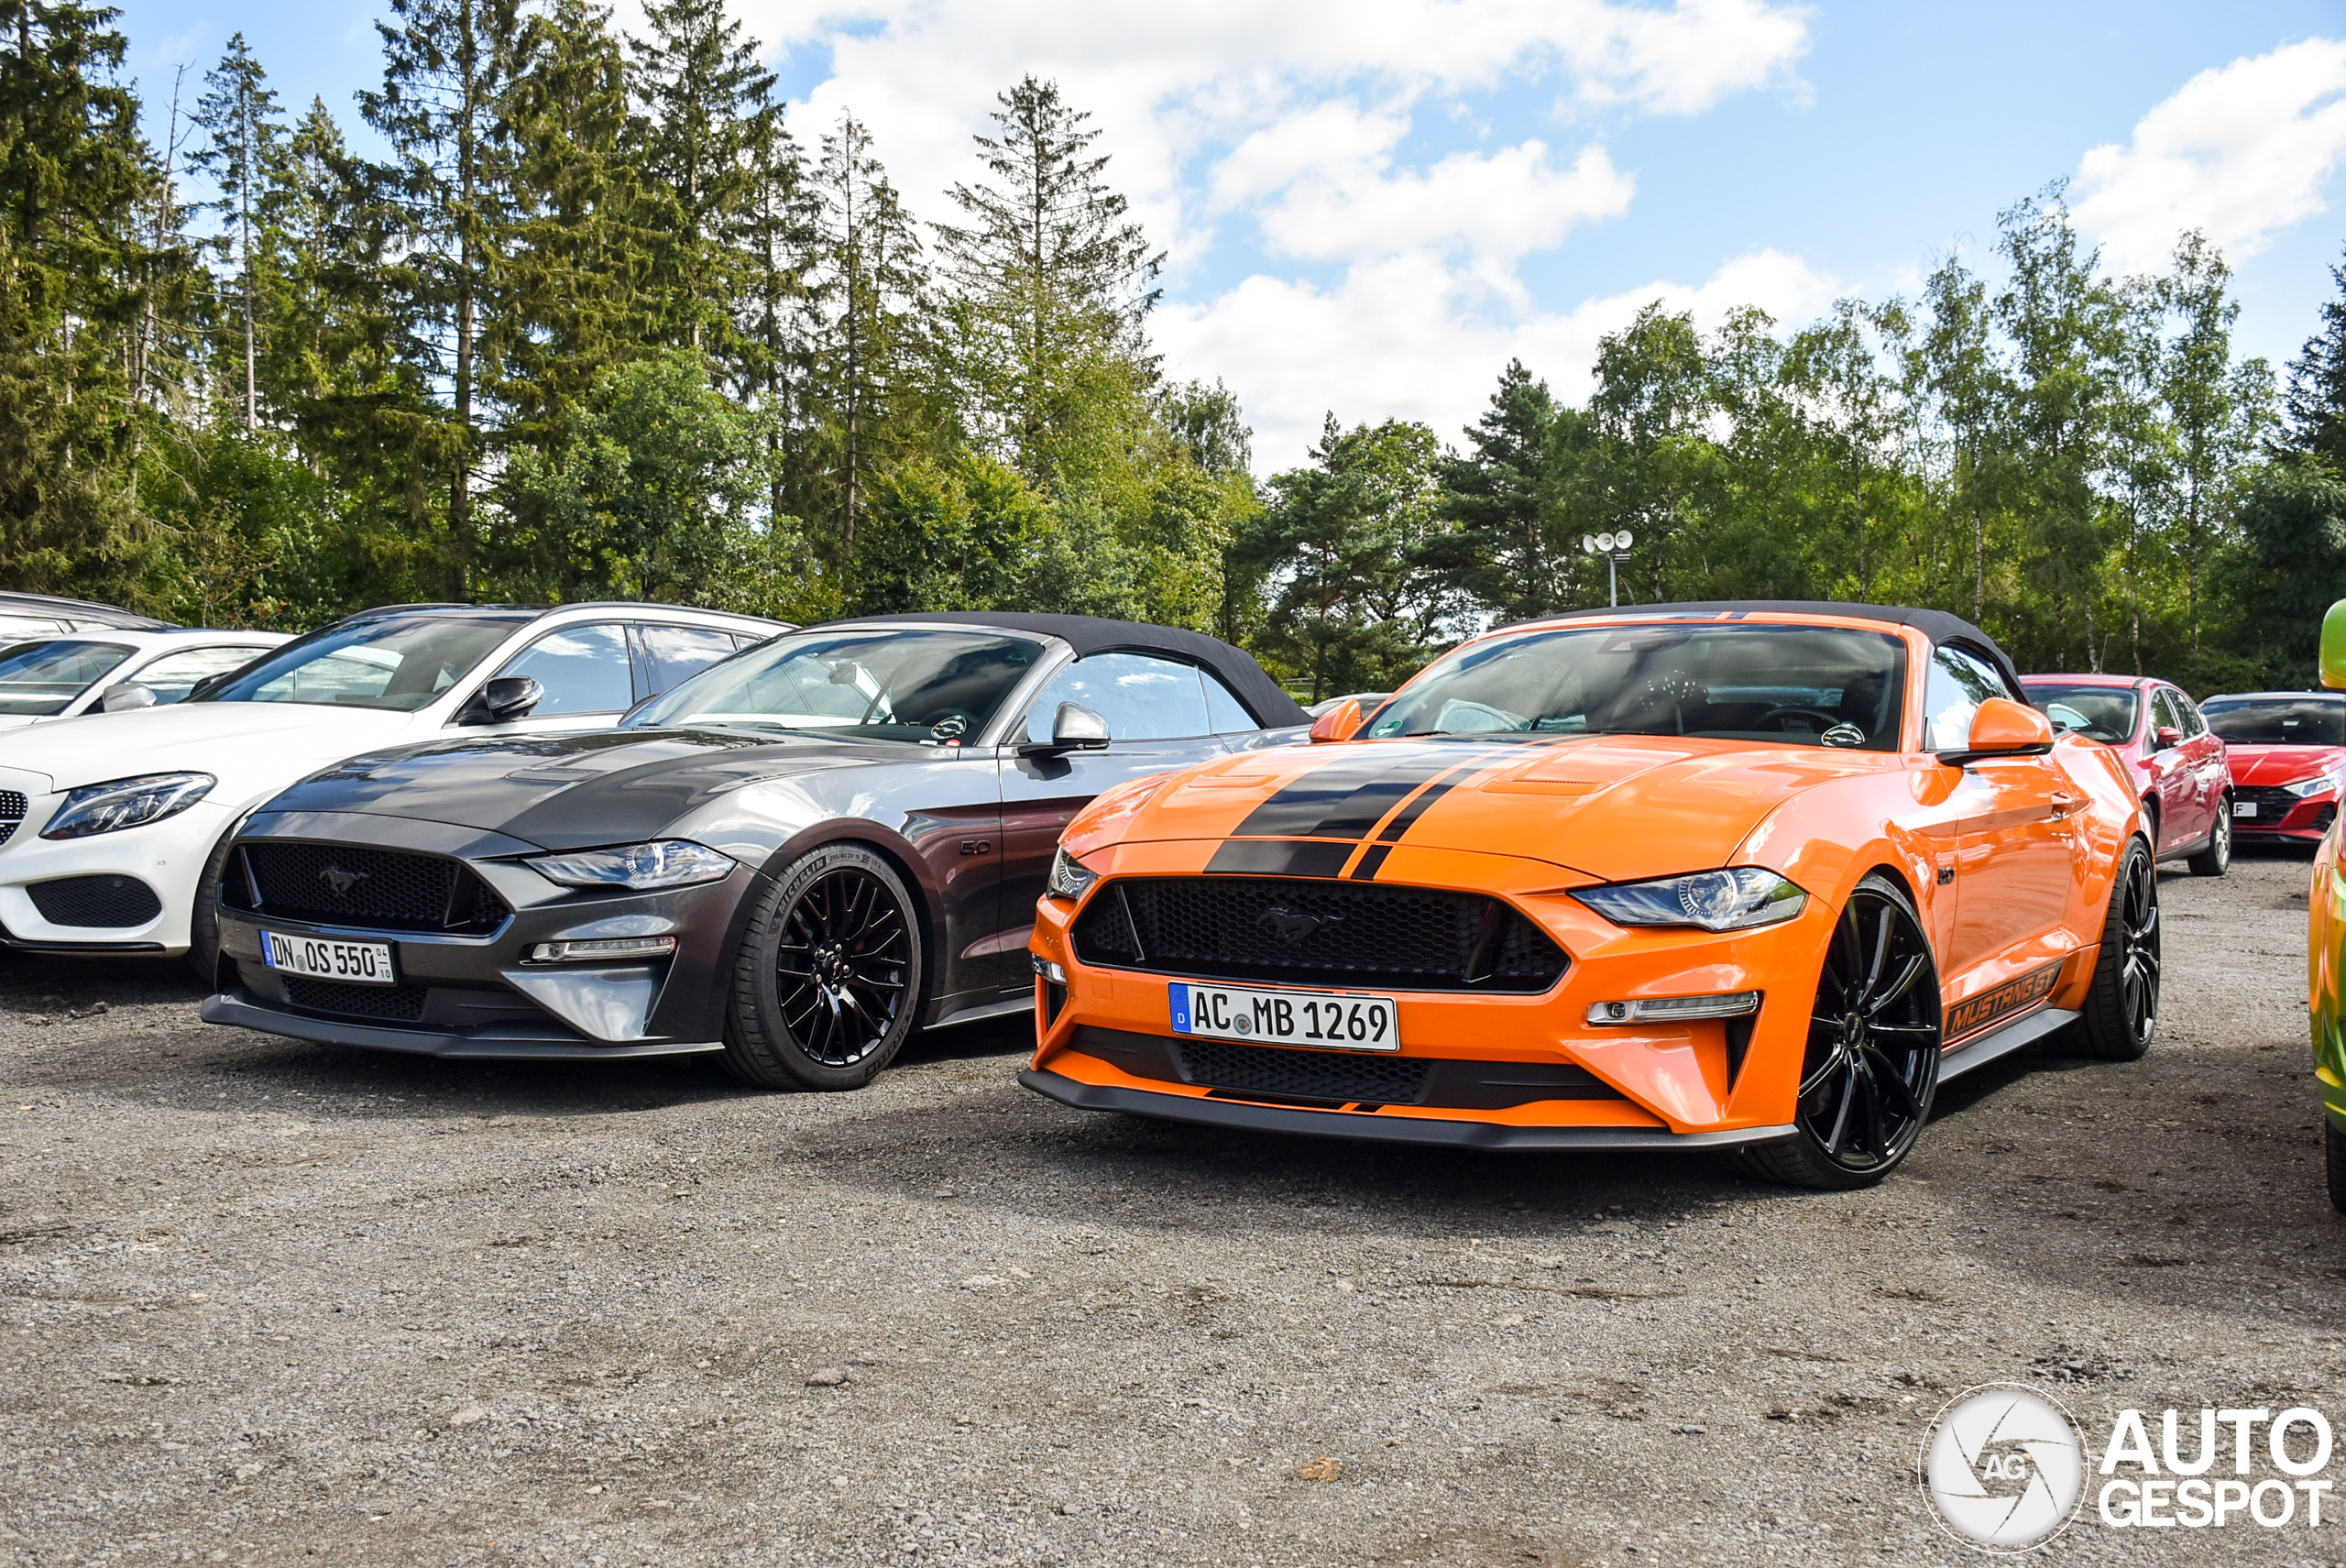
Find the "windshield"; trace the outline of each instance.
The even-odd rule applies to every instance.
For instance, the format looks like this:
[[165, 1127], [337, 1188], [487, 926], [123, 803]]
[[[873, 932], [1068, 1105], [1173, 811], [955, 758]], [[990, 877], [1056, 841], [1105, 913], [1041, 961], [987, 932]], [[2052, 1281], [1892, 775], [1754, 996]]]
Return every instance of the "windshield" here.
[[57, 715], [83, 691], [128, 658], [132, 650], [126, 645], [85, 641], [53, 641], [16, 648], [0, 657], [0, 715], [39, 717]]
[[1887, 751], [1899, 749], [1904, 647], [1894, 635], [1847, 629], [1708, 624], [1626, 626], [1536, 632], [1464, 648], [1436, 663], [1377, 714], [1371, 736], [1532, 737], [1565, 734], [1659, 734]]
[[2217, 699], [2201, 706], [2209, 728], [2225, 741], [2237, 744], [2332, 746], [2346, 745], [2346, 702], [2310, 696], [2305, 698]]
[[768, 641], [700, 673], [634, 713], [627, 722], [636, 728], [691, 725], [831, 734], [956, 746], [976, 739], [1044, 650], [1030, 640], [979, 632], [889, 630], [799, 633]]
[[285, 645], [230, 682], [193, 700], [203, 702], [277, 702], [358, 707], [409, 711], [422, 707], [456, 683], [532, 617], [525, 615], [489, 617], [400, 616], [323, 630]]
[[2132, 688], [2092, 685], [2061, 685], [2023, 682], [2023, 689], [2057, 729], [2077, 733], [2105, 743], [2122, 744], [2132, 739], [2139, 710], [2139, 694]]

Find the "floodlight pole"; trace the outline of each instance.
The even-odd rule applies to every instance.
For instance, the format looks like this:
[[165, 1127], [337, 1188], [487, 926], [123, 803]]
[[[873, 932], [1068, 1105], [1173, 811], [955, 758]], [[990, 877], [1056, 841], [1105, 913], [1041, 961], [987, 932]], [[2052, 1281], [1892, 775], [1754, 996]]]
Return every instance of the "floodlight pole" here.
[[1621, 557], [1617, 553], [1607, 552], [1608, 570], [1608, 607], [1617, 608], [1617, 565]]

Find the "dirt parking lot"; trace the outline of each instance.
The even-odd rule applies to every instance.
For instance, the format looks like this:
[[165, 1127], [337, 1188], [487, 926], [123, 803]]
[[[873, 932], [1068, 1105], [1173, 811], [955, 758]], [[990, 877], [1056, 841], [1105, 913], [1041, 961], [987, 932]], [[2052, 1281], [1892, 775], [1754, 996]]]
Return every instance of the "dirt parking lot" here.
[[[1977, 1561], [1937, 1531], [1913, 1482], [1917, 1439], [1952, 1391], [1996, 1378], [2050, 1387], [2098, 1443], [2119, 1408], [2316, 1405], [2341, 1415], [2346, 1231], [2321, 1193], [2318, 1112], [2304, 1039], [2303, 858], [2244, 858], [2221, 883], [2168, 874], [2166, 1017], [2150, 1059], [2121, 1067], [2034, 1052], [1952, 1086], [1907, 1169], [1877, 1191], [1826, 1197], [1751, 1187], [1699, 1159], [1466, 1156], [1251, 1136], [1077, 1114], [1017, 1088], [1022, 1025], [931, 1036], [873, 1090], [829, 1098], [743, 1092], [709, 1065], [497, 1066], [406, 1060], [203, 1026], [177, 966], [0, 960], [0, 1562], [283, 1563], [1600, 1564]], [[2346, 1528], [2111, 1530], [2088, 1508], [2036, 1561], [2330, 1562]]]

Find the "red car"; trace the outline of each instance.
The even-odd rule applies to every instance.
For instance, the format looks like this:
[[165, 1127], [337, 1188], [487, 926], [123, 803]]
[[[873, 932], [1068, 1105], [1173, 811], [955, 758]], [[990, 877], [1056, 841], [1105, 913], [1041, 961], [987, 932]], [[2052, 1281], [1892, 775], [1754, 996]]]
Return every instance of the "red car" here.
[[2109, 674], [2041, 674], [2022, 677], [2024, 690], [2057, 728], [2103, 742], [2119, 753], [2138, 783], [2158, 859], [2186, 858], [2193, 873], [2220, 877], [2228, 866], [2235, 821], [2230, 798], [2233, 788], [2225, 739], [2209, 711], [2207, 717], [2182, 689], [2158, 679]]
[[2232, 821], [2236, 836], [2268, 842], [2319, 843], [2338, 815], [2342, 771], [2346, 771], [2346, 694], [2299, 691], [2223, 695], [2209, 697], [2205, 711], [2209, 725], [2229, 747], [2232, 786]]

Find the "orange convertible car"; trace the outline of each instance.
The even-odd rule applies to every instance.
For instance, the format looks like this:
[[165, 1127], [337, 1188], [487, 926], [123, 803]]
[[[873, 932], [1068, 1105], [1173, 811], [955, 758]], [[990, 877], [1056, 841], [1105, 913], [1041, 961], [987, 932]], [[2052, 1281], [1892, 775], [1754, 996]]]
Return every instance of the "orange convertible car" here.
[[1253, 751], [1109, 791], [1067, 828], [1033, 938], [1039, 1042], [1023, 1082], [1069, 1105], [1234, 1126], [1500, 1149], [1723, 1149], [1750, 1173], [1812, 1187], [1863, 1187], [1895, 1168], [1913, 1145], [1941, 1080], [2072, 1024], [2091, 1055], [2139, 1058], [2155, 1030], [2160, 946], [2156, 882], [2135, 789], [2106, 747], [2054, 729], [2025, 700], [2007, 656], [1974, 626], [1938, 611], [1751, 601], [1583, 612], [1493, 632], [1444, 655], [1362, 723], [1356, 708], [1323, 717], [1310, 747]]

